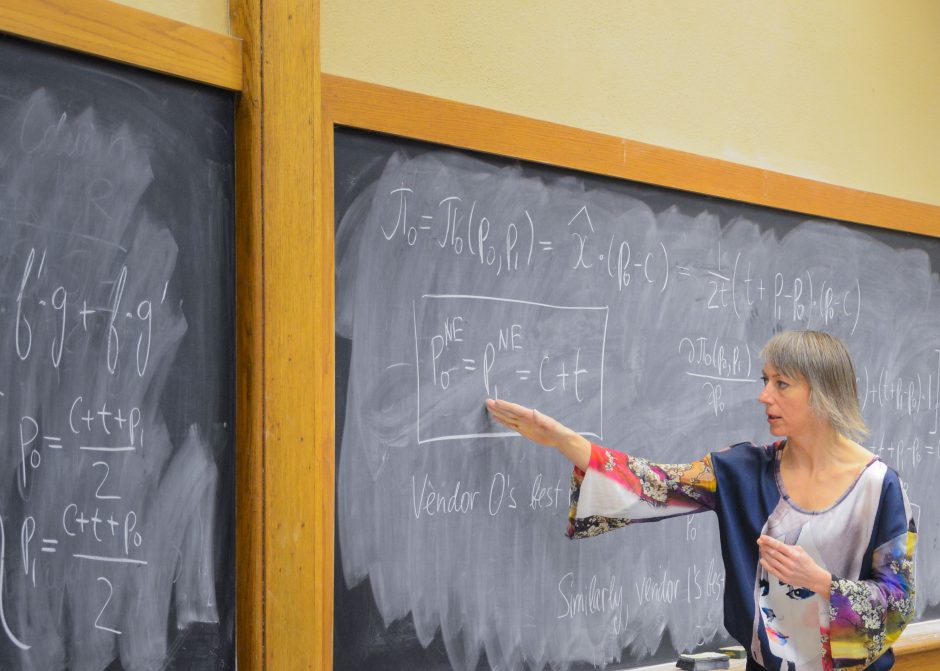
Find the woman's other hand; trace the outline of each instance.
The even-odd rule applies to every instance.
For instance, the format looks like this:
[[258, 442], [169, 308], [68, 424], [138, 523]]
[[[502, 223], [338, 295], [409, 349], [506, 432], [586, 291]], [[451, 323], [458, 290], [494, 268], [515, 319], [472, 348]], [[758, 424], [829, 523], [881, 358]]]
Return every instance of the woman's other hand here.
[[554, 419], [531, 408], [503, 400], [487, 399], [486, 404], [492, 416], [496, 421], [535, 443], [556, 448], [574, 464], [583, 470], [587, 469], [590, 460], [591, 446], [589, 441]]
[[760, 549], [760, 563], [766, 571], [784, 583], [797, 587], [807, 588], [824, 598], [828, 600], [830, 595], [831, 574], [816, 563], [803, 548], [797, 545], [789, 545], [766, 535], [761, 535], [757, 542]]

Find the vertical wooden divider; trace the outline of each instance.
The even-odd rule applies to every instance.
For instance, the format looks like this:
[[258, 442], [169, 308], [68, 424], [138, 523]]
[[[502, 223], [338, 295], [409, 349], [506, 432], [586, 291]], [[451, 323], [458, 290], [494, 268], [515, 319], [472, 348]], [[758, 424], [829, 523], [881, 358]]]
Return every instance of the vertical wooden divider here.
[[264, 310], [262, 286], [262, 219], [260, 5], [250, 0], [232, 0], [230, 10], [233, 33], [242, 39], [243, 87], [236, 109], [236, 171], [235, 180], [236, 202], [236, 445], [236, 653], [239, 667], [249, 671], [262, 668], [264, 623], [263, 574], [264, 474], [263, 381], [264, 363], [263, 336]]
[[244, 316], [238, 327], [239, 419], [238, 504], [238, 656], [241, 669], [330, 669], [332, 665], [333, 491], [334, 466], [333, 417], [333, 229], [322, 217], [321, 102], [318, 0], [231, 0], [232, 31], [244, 41], [245, 82], [237, 113], [238, 265], [238, 305]]

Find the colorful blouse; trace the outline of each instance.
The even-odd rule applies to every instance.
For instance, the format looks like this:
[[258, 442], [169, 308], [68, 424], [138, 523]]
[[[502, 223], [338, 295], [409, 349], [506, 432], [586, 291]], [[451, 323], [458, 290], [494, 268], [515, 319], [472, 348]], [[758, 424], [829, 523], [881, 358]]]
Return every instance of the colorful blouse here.
[[[894, 657], [890, 648], [914, 613], [913, 556], [917, 533], [910, 506], [897, 473], [875, 457], [836, 503], [821, 511], [803, 510], [787, 497], [779, 472], [779, 460], [786, 441], [766, 446], [742, 443], [689, 464], [660, 465], [593, 444], [587, 473], [576, 468], [573, 476], [568, 534], [572, 538], [590, 537], [635, 522], [646, 522], [713, 509], [717, 516], [726, 577], [724, 600], [724, 626], [749, 651], [751, 658], [770, 671], [887, 670], [893, 666]], [[757, 539], [762, 533], [801, 547], [833, 576], [829, 601], [803, 586], [785, 584], [760, 567]]]

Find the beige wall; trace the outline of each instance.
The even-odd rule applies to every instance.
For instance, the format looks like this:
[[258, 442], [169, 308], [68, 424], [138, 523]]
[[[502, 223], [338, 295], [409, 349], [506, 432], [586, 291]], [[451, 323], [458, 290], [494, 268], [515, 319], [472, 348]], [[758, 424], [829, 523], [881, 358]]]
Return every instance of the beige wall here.
[[429, 0], [321, 0], [322, 71], [424, 93], [870, 191], [940, 204], [940, 3], [935, 0], [629, 0], [488, 0], [436, 2]]
[[140, 9], [185, 23], [228, 35], [230, 31], [228, 0], [113, 0], [119, 3]]
[[[447, 98], [842, 185], [935, 204], [940, 203], [940, 4], [937, 0], [597, 0], [579, 3], [563, 0], [321, 0], [322, 71]], [[132, 5], [222, 32], [228, 29], [227, 0], [121, 0]]]

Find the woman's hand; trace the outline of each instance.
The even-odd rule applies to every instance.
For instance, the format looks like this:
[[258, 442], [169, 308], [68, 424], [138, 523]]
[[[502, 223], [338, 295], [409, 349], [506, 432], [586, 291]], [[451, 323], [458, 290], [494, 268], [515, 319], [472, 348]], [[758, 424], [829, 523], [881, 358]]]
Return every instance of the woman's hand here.
[[556, 447], [573, 432], [559, 422], [548, 416], [538, 412], [537, 410], [503, 400], [487, 399], [486, 404], [493, 418], [501, 424], [519, 433], [525, 438], [542, 445]]
[[795, 545], [788, 545], [767, 535], [761, 535], [757, 542], [760, 548], [760, 564], [769, 573], [781, 581], [793, 586], [807, 588], [828, 600], [830, 595], [831, 574], [816, 563], [806, 552], [802, 547]]
[[554, 419], [537, 411], [537, 410], [503, 400], [487, 399], [486, 404], [493, 418], [501, 424], [517, 432], [524, 437], [538, 444], [554, 447], [579, 468], [586, 470], [590, 461], [591, 445], [589, 441]]

